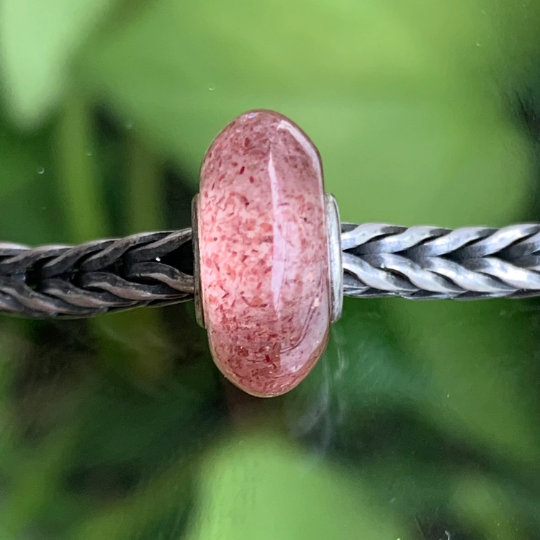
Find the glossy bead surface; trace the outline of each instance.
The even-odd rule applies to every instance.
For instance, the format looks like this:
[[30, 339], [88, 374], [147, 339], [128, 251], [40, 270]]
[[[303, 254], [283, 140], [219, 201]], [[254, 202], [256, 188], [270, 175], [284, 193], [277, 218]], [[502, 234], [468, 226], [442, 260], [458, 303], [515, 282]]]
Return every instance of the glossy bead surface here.
[[267, 397], [283, 394], [296, 386], [312, 368], [325, 348], [330, 324], [330, 293], [328, 251], [322, 166], [317, 149], [307, 136], [288, 118], [270, 111], [251, 111], [240, 116], [225, 127], [212, 144], [203, 162], [197, 212], [200, 261], [201, 300], [213, 358], [221, 372], [235, 384], [250, 394]]

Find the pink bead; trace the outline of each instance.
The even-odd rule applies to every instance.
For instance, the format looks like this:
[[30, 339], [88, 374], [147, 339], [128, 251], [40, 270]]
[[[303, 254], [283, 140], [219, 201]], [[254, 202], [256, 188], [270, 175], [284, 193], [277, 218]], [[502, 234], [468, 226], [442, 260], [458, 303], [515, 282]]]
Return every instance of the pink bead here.
[[326, 346], [330, 322], [330, 293], [328, 251], [322, 166], [317, 149], [307, 136], [290, 120], [276, 112], [257, 110], [240, 115], [221, 131], [206, 154], [202, 167], [198, 212], [201, 290], [202, 305], [213, 358], [218, 367], [229, 380], [250, 394], [265, 397], [280, 395], [294, 388], [311, 370]]

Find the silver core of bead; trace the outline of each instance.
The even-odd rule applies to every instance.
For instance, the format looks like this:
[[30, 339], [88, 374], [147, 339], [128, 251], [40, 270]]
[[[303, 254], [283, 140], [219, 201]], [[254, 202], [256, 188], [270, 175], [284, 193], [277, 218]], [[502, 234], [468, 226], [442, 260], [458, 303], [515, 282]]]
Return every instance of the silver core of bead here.
[[193, 278], [194, 282], [194, 304], [196, 320], [199, 325], [203, 328], [205, 328], [204, 312], [202, 304], [201, 291], [200, 266], [200, 257], [198, 233], [198, 212], [197, 207], [198, 195], [195, 195], [192, 200], [192, 235], [193, 257], [193, 266], [194, 274]]
[[343, 302], [343, 271], [342, 258], [341, 235], [341, 224], [338, 206], [336, 201], [333, 195], [326, 193], [325, 198], [326, 217], [328, 234], [329, 264], [330, 283], [331, 293], [331, 322], [334, 323], [339, 320], [342, 314]]

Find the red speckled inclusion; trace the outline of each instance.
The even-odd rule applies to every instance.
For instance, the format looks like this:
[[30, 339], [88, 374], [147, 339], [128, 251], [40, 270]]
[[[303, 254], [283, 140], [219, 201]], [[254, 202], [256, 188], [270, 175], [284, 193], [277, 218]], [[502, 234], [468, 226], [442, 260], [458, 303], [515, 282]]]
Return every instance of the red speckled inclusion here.
[[313, 367], [326, 345], [330, 321], [330, 302], [327, 236], [325, 220], [323, 175], [320, 158], [315, 146], [295, 124], [282, 115], [268, 111], [252, 111], [233, 120], [217, 137], [208, 151], [202, 166], [198, 216], [201, 269], [202, 301], [212, 354], [217, 366], [228, 379], [248, 393], [263, 397], [279, 395], [295, 387]]

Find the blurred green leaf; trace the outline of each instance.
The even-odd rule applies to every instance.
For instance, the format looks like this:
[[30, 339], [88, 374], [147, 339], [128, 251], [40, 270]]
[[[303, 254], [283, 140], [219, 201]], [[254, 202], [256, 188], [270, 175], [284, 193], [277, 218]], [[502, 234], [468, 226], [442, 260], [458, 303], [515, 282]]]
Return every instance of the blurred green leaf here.
[[0, 117], [0, 197], [4, 196], [10, 192], [17, 190], [22, 186], [39, 179], [39, 172], [48, 170], [50, 165], [48, 161], [48, 130], [43, 130], [37, 134], [24, 136], [14, 130], [9, 126], [3, 110]]
[[401, 342], [401, 336], [396, 327], [388, 324], [387, 310], [376, 300], [357, 301], [346, 299], [342, 318], [331, 328], [331, 337], [325, 353], [305, 381], [284, 398], [285, 408], [301, 423], [306, 412], [305, 408], [331, 405], [329, 400], [338, 399], [343, 409], [342, 422], [348, 422], [347, 418], [352, 412], [379, 406], [389, 408], [396, 406], [408, 407], [416, 401], [429, 401], [431, 389], [428, 384], [429, 376], [414, 364], [414, 351], [407, 351]]
[[[190, 464], [199, 452], [203, 441], [210, 440], [223, 424], [224, 413], [216, 396], [218, 382], [211, 362], [196, 362], [189, 359], [169, 370], [166, 382], [139, 390], [110, 365], [101, 370], [94, 363], [92, 335], [85, 336], [85, 327], [79, 323], [44, 326], [34, 323], [34, 345], [29, 332], [22, 347], [12, 327], [10, 336], [0, 335], [0, 355], [12, 353], [10, 358], [0, 358], [6, 389], [0, 387], [0, 409], [3, 413], [0, 424], [0, 485], [3, 495], [0, 501], [0, 534], [38, 534], [59, 539], [76, 537], [133, 540], [142, 538], [148, 530], [183, 530], [182, 524], [190, 512], [193, 499], [191, 484], [195, 468]], [[47, 349], [43, 340], [52, 339]]]
[[30, 128], [37, 126], [59, 101], [68, 83], [67, 69], [75, 54], [92, 32], [95, 26], [104, 16], [115, 0], [1, 0], [0, 5], [0, 68], [2, 73], [3, 93], [11, 115], [21, 127]]
[[[461, 72], [467, 79], [488, 89], [496, 80], [499, 90], [512, 91], [530, 80], [532, 70], [536, 69], [537, 55], [536, 43], [538, 28], [540, 21], [540, 3], [527, 0], [518, 4], [512, 0], [503, 0], [496, 2], [488, 0], [460, 0], [449, 3], [436, 3], [420, 0], [389, 0], [405, 22], [420, 36], [427, 46], [440, 47], [440, 62], [448, 64], [455, 77]], [[456, 80], [452, 83], [462, 85], [468, 82]]]
[[22, 135], [9, 126], [2, 107], [0, 114], [0, 199], [1, 203], [0, 222], [0, 230], [3, 238], [15, 242], [35, 244], [40, 243], [50, 243], [54, 240], [59, 242], [66, 239], [61, 229], [61, 221], [55, 209], [55, 176], [50, 151], [50, 126], [31, 135]]
[[[444, 60], [448, 54], [456, 54], [448, 31], [443, 33], [435, 46], [427, 46], [427, 36], [418, 33], [412, 20], [400, 18], [401, 10], [392, 4], [338, 2], [296, 3], [285, 11], [283, 0], [276, 0], [251, 10], [242, 0], [185, 5], [172, 0], [161, 0], [114, 33], [100, 36], [83, 56], [78, 71], [87, 91], [115, 105], [164, 155], [176, 157], [195, 180], [203, 153], [220, 128], [236, 115], [250, 108], [274, 108], [292, 117], [312, 136], [324, 158], [328, 189], [337, 196], [344, 220], [389, 221], [407, 224], [428, 219], [447, 226], [482, 220], [498, 225], [519, 215], [532, 179], [532, 151], [523, 133], [509, 120], [501, 106], [501, 98], [483, 88], [489, 74], [485, 69], [477, 80], [465, 69], [458, 71]], [[470, 7], [453, 4], [439, 14], [429, 11], [442, 27], [443, 15], [452, 10], [454, 20], [464, 19]], [[468, 33], [471, 50], [476, 52], [475, 25], [472, 21]], [[486, 17], [479, 10], [472, 18], [483, 28]]]
[[[347, 436], [346, 446], [355, 447], [355, 440], [363, 441], [357, 430], [376, 411], [400, 410], [403, 414], [413, 410], [417, 416], [428, 420], [437, 429], [446, 430], [446, 436], [474, 446], [480, 452], [525, 464], [539, 475], [540, 469], [540, 438], [535, 427], [539, 414], [536, 398], [536, 385], [530, 383], [537, 380], [535, 326], [536, 316], [519, 305], [510, 306], [503, 300], [480, 303], [417, 303], [396, 299], [383, 306], [380, 301], [346, 301], [343, 318], [333, 327], [330, 344], [321, 361], [306, 380], [284, 401], [298, 432], [328, 414], [339, 415], [327, 421]], [[504, 309], [513, 309], [505, 317]]]
[[104, 538], [112, 540], [150, 540], [148, 534], [156, 529], [159, 533], [153, 538], [180, 538], [191, 511], [193, 491], [192, 481], [193, 461], [180, 457], [170, 463], [163, 463], [162, 469], [145, 482], [138, 491], [112, 505], [105, 505], [87, 518], [74, 523], [73, 531], [67, 536], [71, 540], [94, 540]]
[[[2, 198], [2, 210], [0, 214], [0, 229], [2, 236], [10, 241], [32, 245], [45, 244], [55, 242], [69, 241], [69, 235], [63, 227], [62, 220], [58, 214], [54, 193], [51, 193], [51, 182], [53, 175], [49, 169], [41, 175], [36, 174], [36, 179], [27, 184], [17, 185], [7, 194]], [[2, 174], [2, 168], [0, 164], [0, 174]]]
[[56, 163], [58, 172], [58, 187], [62, 209], [66, 219], [66, 224], [72, 243], [78, 243], [108, 236], [109, 232], [109, 226], [102, 194], [102, 185], [98, 177], [98, 171], [93, 156], [95, 138], [90, 107], [83, 99], [70, 93], [64, 101], [58, 126], [57, 149]]
[[[424, 407], [422, 411], [451, 433], [461, 433], [484, 448], [489, 448], [496, 454], [515, 460], [536, 477], [540, 470], [540, 436], [535, 426], [538, 424], [537, 391], [536, 383], [530, 383], [537, 380], [536, 351], [538, 347], [534, 320], [522, 305], [510, 306], [503, 299], [482, 303], [413, 303], [398, 301], [393, 304], [389, 323], [402, 335], [410, 350], [414, 352], [419, 369], [429, 377], [429, 384], [436, 398], [431, 407]], [[512, 317], [504, 316], [507, 309], [512, 310]]]
[[[493, 471], [513, 478], [517, 485], [527, 485], [534, 499], [540, 495], [535, 487], [540, 477], [540, 439], [535, 428], [539, 415], [536, 383], [538, 379], [536, 327], [537, 315], [518, 303], [511, 307], [503, 300], [481, 303], [415, 303], [396, 299], [392, 301], [345, 301], [344, 317], [333, 327], [329, 347], [308, 378], [284, 400], [288, 428], [293, 436], [309, 441], [318, 451], [334, 453], [363, 467], [376, 463], [375, 485], [395, 485], [381, 479], [386, 475], [406, 478], [409, 473], [405, 464], [413, 457], [411, 484], [426, 485], [424, 467], [434, 467], [445, 480], [438, 497], [447, 498], [452, 475], [466, 463], [471, 467], [479, 467], [488, 462]], [[424, 505], [422, 489], [410, 490], [411, 504]], [[521, 477], [516, 471], [527, 471]], [[393, 473], [400, 461], [399, 472]]]
[[[389, 6], [344, 2], [296, 2], [292, 4], [276, 0], [254, 7], [242, 0], [202, 3], [188, 5], [172, 0], [160, 0], [113, 34], [100, 35], [86, 52], [78, 66], [86, 88], [99, 96], [107, 98], [163, 151], [180, 159], [194, 176], [203, 153], [218, 129], [238, 113], [253, 107], [275, 108], [292, 115], [299, 121], [306, 120], [298, 111], [303, 109], [317, 118], [320, 108], [344, 101], [346, 111], [358, 98], [359, 94], [393, 96], [430, 96], [440, 86], [442, 77], [435, 57]], [[387, 83], [389, 79], [400, 83], [399, 89]]]
[[523, 514], [526, 514], [524, 506], [531, 506], [529, 500], [526, 505], [510, 490], [506, 490], [491, 479], [471, 471], [469, 473], [457, 478], [452, 503], [463, 519], [485, 534], [485, 538], [496, 538], [502, 540], [518, 540], [531, 538], [531, 532], [538, 528], [538, 503], [531, 505], [537, 509], [533, 514], [524, 518]]
[[284, 540], [352, 539], [391, 540], [411, 538], [406, 526], [385, 509], [378, 507], [360, 485], [351, 482], [345, 471], [321, 462], [316, 462], [296, 448], [288, 445], [285, 441], [270, 435], [242, 435], [219, 447], [204, 460], [201, 472], [200, 501], [198, 515], [187, 535], [188, 540], [202, 539], [207, 540], [277, 539]]
[[12, 462], [11, 478], [13, 482], [5, 504], [0, 508], [0, 532], [15, 537], [26, 534], [42, 511], [44, 501], [50, 496], [57, 496], [56, 491], [64, 469], [66, 459], [71, 458], [74, 440], [62, 429], [49, 436], [36, 452], [29, 451], [20, 446]]

